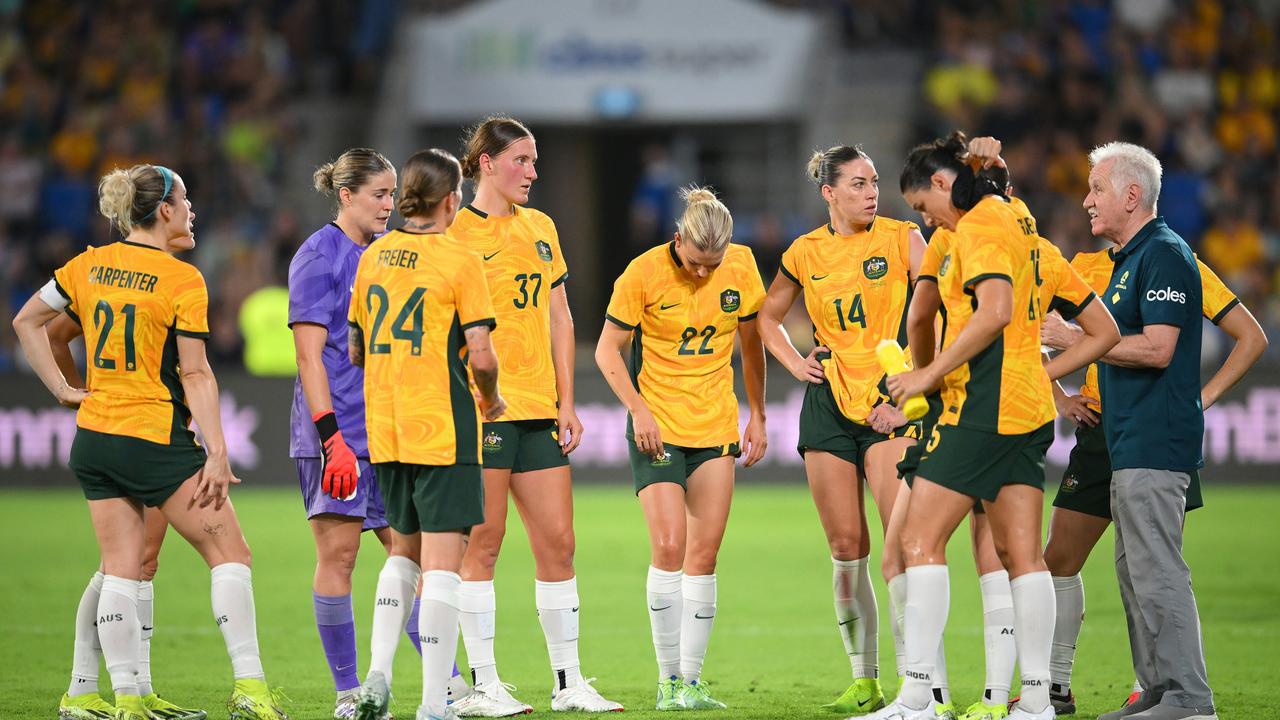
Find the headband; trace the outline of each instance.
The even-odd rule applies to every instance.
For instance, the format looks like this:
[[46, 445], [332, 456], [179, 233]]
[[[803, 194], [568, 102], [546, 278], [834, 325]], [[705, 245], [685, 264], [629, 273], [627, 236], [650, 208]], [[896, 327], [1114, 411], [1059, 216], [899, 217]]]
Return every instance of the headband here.
[[157, 214], [159, 208], [168, 197], [172, 189], [173, 183], [173, 172], [166, 167], [158, 165], [151, 165], [161, 176], [164, 182], [164, 189], [161, 198], [156, 207], [145, 216], [138, 221], [140, 222], [146, 222]]

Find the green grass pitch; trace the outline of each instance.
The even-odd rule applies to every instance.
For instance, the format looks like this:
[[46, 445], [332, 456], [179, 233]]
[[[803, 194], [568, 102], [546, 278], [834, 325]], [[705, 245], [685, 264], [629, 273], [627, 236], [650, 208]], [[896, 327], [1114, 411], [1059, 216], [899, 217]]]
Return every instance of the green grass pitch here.
[[[719, 564], [719, 613], [704, 674], [731, 709], [711, 715], [741, 718], [827, 717], [816, 708], [845, 688], [850, 671], [834, 626], [828, 555], [808, 493], [801, 483], [753, 487], [751, 472], [743, 473]], [[1273, 677], [1280, 662], [1280, 525], [1280, 488], [1209, 487], [1208, 508], [1190, 515], [1186, 544], [1202, 618], [1210, 677], [1223, 718], [1280, 718], [1280, 690]], [[69, 676], [74, 608], [98, 559], [86, 507], [78, 492], [4, 492], [0, 497], [0, 545], [5, 551], [0, 617], [6, 679], [0, 692], [0, 718], [52, 718]], [[641, 512], [628, 486], [580, 488], [576, 497], [577, 561], [582, 607], [581, 656], [584, 670], [607, 696], [625, 703], [630, 717], [651, 717], [656, 676], [644, 597], [647, 542]], [[310, 587], [314, 559], [311, 538], [296, 492], [238, 488], [233, 495], [254, 555], [254, 575], [259, 634], [268, 681], [286, 690], [292, 718], [328, 718], [332, 707], [332, 684], [314, 626]], [[211, 718], [225, 718], [223, 705], [231, 683], [229, 662], [210, 611], [208, 573], [199, 557], [171, 531], [157, 576], [153, 672], [157, 691], [183, 704], [207, 708]], [[1131, 677], [1127, 638], [1114, 577], [1109, 534], [1086, 568], [1087, 613], [1074, 682], [1083, 719], [1110, 710], [1126, 696]], [[520, 687], [517, 695], [543, 715], [549, 713], [550, 670], [534, 607], [531, 557], [514, 511], [499, 572], [497, 656], [503, 679]], [[983, 682], [981, 607], [965, 531], [951, 542], [952, 604], [946, 639], [952, 690], [960, 708], [977, 699]], [[368, 632], [374, 586], [384, 556], [376, 540], [366, 534], [354, 590], [362, 675], [368, 658]], [[412, 719], [420, 691], [420, 663], [406, 639], [397, 652], [395, 716]], [[881, 611], [881, 656], [887, 691], [894, 692], [893, 655], [884, 585], [876, 582]], [[110, 687], [104, 668], [101, 687]]]

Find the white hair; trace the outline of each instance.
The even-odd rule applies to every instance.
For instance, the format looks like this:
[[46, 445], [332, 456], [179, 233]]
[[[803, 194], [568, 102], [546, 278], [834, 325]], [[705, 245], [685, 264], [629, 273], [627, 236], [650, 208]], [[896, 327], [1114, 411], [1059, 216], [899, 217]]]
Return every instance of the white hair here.
[[1123, 193], [1131, 185], [1137, 185], [1142, 193], [1140, 205], [1154, 213], [1161, 188], [1162, 166], [1154, 154], [1145, 148], [1135, 144], [1115, 141], [1096, 147], [1089, 155], [1090, 167], [1096, 167], [1107, 160], [1114, 160], [1110, 173], [1110, 180], [1117, 194]]

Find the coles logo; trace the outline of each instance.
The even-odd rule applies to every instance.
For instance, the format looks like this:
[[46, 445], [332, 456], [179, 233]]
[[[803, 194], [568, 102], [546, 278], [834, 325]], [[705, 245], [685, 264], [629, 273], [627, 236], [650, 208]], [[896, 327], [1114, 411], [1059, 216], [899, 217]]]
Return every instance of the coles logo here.
[[1168, 301], [1182, 304], [1186, 304], [1186, 293], [1177, 291], [1170, 287], [1158, 290], [1147, 290], [1146, 297], [1146, 301]]

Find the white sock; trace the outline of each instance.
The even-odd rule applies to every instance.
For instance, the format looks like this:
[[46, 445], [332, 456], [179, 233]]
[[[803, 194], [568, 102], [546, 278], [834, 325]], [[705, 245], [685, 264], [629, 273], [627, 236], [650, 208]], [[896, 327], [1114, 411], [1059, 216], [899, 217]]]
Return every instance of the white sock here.
[[893, 635], [894, 642], [896, 663], [895, 667], [897, 676], [903, 678], [905, 670], [905, 650], [903, 628], [906, 600], [907, 579], [905, 574], [900, 574], [888, 580], [888, 588], [890, 607], [891, 630]]
[[904, 619], [905, 639], [905, 676], [899, 697], [908, 708], [919, 710], [927, 707], [934, 696], [931, 691], [934, 685], [938, 658], [942, 652], [941, 640], [949, 609], [949, 573], [946, 565], [923, 565], [907, 568], [907, 601]]
[[1014, 633], [1014, 615], [1012, 594], [1007, 571], [1001, 570], [979, 576], [983, 608], [986, 678], [985, 702], [992, 705], [1006, 705], [1009, 698], [1012, 674], [1017, 657]]
[[141, 696], [147, 696], [153, 692], [150, 668], [150, 658], [151, 640], [154, 628], [154, 590], [152, 581], [140, 581], [138, 597], [138, 615], [140, 626], [140, 644], [139, 667], [137, 678], [138, 689]]
[[1020, 707], [1036, 714], [1049, 705], [1049, 659], [1052, 642], [1055, 611], [1054, 588], [1049, 571], [1040, 571], [1022, 575], [1012, 580], [1011, 584], [1015, 616], [1015, 638], [1022, 685]]
[[652, 636], [659, 673], [659, 682], [680, 675], [680, 649], [682, 614], [682, 583], [683, 573], [679, 571], [666, 571], [650, 566], [648, 570], [646, 588]]
[[1054, 587], [1056, 608], [1054, 630], [1050, 660], [1051, 683], [1060, 689], [1059, 694], [1065, 694], [1069, 691], [1076, 648], [1084, 617], [1085, 607], [1085, 598], [1081, 576], [1077, 574], [1072, 576], [1052, 578]]
[[869, 556], [849, 561], [844, 561], [833, 558], [833, 592], [836, 616], [841, 637], [851, 664], [853, 679], [878, 677], [878, 609], [868, 566]]
[[104, 580], [104, 573], [96, 572], [92, 577], [82, 595], [76, 614], [71, 677], [67, 695], [72, 696], [98, 692], [98, 679], [101, 656], [101, 646], [99, 642], [97, 630], [97, 610]]
[[369, 672], [377, 671], [384, 674], [389, 687], [392, 681], [394, 656], [403, 630], [410, 614], [421, 573], [419, 565], [407, 557], [389, 556], [379, 575], [376, 588], [371, 635], [371, 656]]
[[432, 716], [444, 717], [447, 703], [447, 688], [456, 654], [459, 618], [458, 591], [462, 581], [457, 573], [433, 570], [425, 573], [423, 579], [419, 623], [419, 632], [422, 651], [422, 704]]
[[700, 677], [711, 633], [717, 606], [717, 592], [716, 577], [714, 573], [709, 575], [693, 576], [687, 574], [683, 576], [681, 589], [683, 602], [680, 635], [680, 663], [681, 675], [686, 682], [697, 681]]
[[579, 623], [579, 599], [575, 577], [564, 581], [554, 582], [535, 581], [535, 604], [546, 642], [551, 666], [554, 677], [554, 686], [557, 690], [578, 685], [582, 681], [578, 651]]
[[211, 570], [211, 598], [214, 617], [223, 636], [232, 663], [234, 679], [266, 679], [260, 658], [252, 584], [252, 576], [249, 566], [239, 563], [222, 563]]
[[98, 621], [98, 633], [112, 683], [113, 691], [118, 695], [138, 695], [136, 675], [138, 671], [140, 645], [137, 609], [139, 581], [108, 575], [104, 577], [97, 609]]
[[485, 581], [463, 581], [458, 590], [458, 600], [460, 624], [469, 665], [473, 674], [473, 684], [480, 685], [496, 682], [498, 678], [494, 648], [496, 617], [496, 597], [493, 580]]

